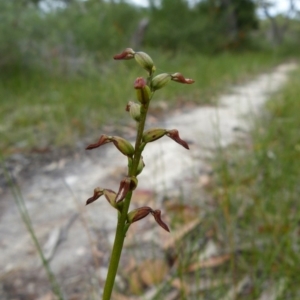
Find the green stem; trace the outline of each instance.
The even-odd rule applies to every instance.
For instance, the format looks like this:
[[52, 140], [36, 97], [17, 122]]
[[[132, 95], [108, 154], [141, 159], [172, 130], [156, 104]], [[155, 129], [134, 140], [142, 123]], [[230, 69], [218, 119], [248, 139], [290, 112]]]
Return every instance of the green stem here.
[[[109, 267], [103, 293], [103, 300], [110, 300], [119, 263], [126, 234], [125, 226], [132, 195], [132, 190], [126, 196], [122, 208], [121, 214], [118, 221], [114, 243], [110, 260]], [[140, 121], [138, 125], [137, 133], [135, 145], [135, 151], [132, 166], [128, 170], [128, 176], [135, 176], [142, 152], [140, 148], [146, 120], [149, 104], [148, 102], [146, 105], [141, 105], [141, 117]]]
[[103, 300], [110, 300], [113, 287], [120, 259], [124, 241], [125, 237], [125, 224], [132, 194], [132, 192], [129, 192], [126, 197], [124, 201], [124, 203], [121, 215], [118, 221], [114, 243], [110, 261], [109, 268], [105, 284], [103, 295]]

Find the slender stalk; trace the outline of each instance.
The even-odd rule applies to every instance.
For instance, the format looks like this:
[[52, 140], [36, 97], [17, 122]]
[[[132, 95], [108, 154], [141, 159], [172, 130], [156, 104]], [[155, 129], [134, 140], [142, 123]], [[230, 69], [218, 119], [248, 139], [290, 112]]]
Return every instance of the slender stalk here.
[[20, 191], [17, 185], [13, 183], [13, 181], [5, 167], [2, 159], [3, 169], [7, 180], [9, 184], [14, 197], [15, 202], [17, 206], [21, 217], [34, 243], [36, 249], [39, 255], [47, 275], [52, 288], [53, 293], [56, 295], [58, 300], [64, 300], [63, 294], [53, 272], [52, 271], [50, 265], [43, 252], [34, 230], [31, 219], [24, 200]]
[[[111, 256], [109, 266], [108, 272], [104, 288], [103, 296], [102, 300], [110, 300], [119, 263], [126, 234], [125, 223], [126, 225], [127, 216], [131, 200], [132, 194], [132, 190], [126, 195], [122, 209], [122, 211], [118, 221], [115, 238]], [[135, 176], [137, 169], [141, 156], [142, 151], [140, 148], [148, 110], [149, 106], [149, 102], [141, 107], [141, 118], [138, 124], [136, 140], [135, 145], [135, 151], [132, 166], [128, 170], [128, 176]]]

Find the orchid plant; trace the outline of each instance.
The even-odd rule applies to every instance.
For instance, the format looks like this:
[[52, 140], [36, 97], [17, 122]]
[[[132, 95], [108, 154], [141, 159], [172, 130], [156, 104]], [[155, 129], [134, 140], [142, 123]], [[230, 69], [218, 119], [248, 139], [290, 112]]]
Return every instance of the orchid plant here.
[[145, 124], [150, 103], [156, 91], [164, 87], [171, 81], [186, 84], [191, 84], [195, 81], [185, 77], [180, 73], [163, 73], [155, 76], [155, 67], [152, 59], [146, 52], [135, 52], [132, 48], [127, 48], [121, 53], [114, 56], [114, 60], [129, 60], [134, 59], [140, 66], [146, 70], [148, 75], [146, 79], [139, 77], [134, 81], [134, 88], [136, 91], [137, 102], [130, 101], [126, 106], [126, 110], [137, 123], [136, 138], [134, 147], [128, 140], [118, 136], [110, 136], [103, 134], [96, 143], [91, 144], [85, 149], [89, 150], [97, 148], [108, 143], [112, 143], [121, 153], [127, 157], [128, 165], [127, 175], [121, 181], [117, 193], [112, 190], [99, 187], [95, 188], [93, 196], [86, 201], [86, 205], [90, 204], [103, 195], [111, 206], [117, 210], [118, 218], [116, 232], [107, 275], [103, 293], [103, 300], [109, 300], [111, 296], [126, 234], [129, 228], [133, 223], [142, 219], [151, 214], [159, 226], [169, 232], [169, 228], [165, 222], [161, 219], [161, 210], [145, 206], [129, 211], [130, 204], [133, 192], [138, 186], [138, 176], [143, 170], [145, 166], [142, 154], [147, 144], [155, 141], [165, 136], [170, 138], [188, 150], [189, 148], [188, 144], [180, 138], [178, 131], [175, 129], [169, 130], [162, 128], [152, 128], [145, 130]]

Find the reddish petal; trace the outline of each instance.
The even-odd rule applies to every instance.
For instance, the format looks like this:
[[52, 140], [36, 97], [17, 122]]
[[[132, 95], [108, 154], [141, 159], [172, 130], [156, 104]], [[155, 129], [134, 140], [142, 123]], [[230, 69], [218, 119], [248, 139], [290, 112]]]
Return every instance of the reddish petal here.
[[164, 229], [169, 232], [170, 232], [170, 231], [167, 225], [162, 221], [161, 216], [161, 212], [160, 210], [156, 210], [152, 212], [152, 214], [154, 217], [156, 222]]
[[132, 223], [142, 219], [146, 217], [149, 213], [153, 212], [153, 210], [149, 207], [146, 206], [135, 209], [128, 214], [128, 219], [130, 223]]
[[134, 84], [134, 88], [137, 89], [141, 89], [145, 88], [146, 84], [146, 80], [142, 77], [138, 77], [135, 81]]
[[89, 198], [86, 202], [86, 206], [87, 205], [97, 200], [97, 199], [103, 195], [103, 189], [97, 188], [96, 189], [95, 187], [93, 196]]
[[97, 143], [91, 144], [85, 148], [87, 149], [85, 150], [89, 150], [100, 147], [101, 145], [111, 142], [110, 138], [106, 135], [101, 135], [101, 137], [99, 139]]
[[122, 53], [115, 55], [112, 57], [116, 60], [126, 60], [134, 58], [134, 56], [135, 52], [130, 48], [126, 48]]
[[179, 137], [179, 133], [178, 130], [174, 129], [172, 130], [170, 130], [165, 134], [169, 137], [175, 141], [179, 144], [183, 146], [184, 148], [189, 149], [189, 147], [187, 143], [188, 142], [186, 142]]
[[186, 78], [180, 73], [175, 73], [171, 75], [171, 80], [181, 83], [187, 84], [191, 84], [195, 82], [193, 79]]
[[119, 190], [116, 196], [116, 203], [120, 202], [120, 201], [124, 200], [127, 194], [131, 189], [131, 178], [129, 177], [125, 177], [120, 183]]

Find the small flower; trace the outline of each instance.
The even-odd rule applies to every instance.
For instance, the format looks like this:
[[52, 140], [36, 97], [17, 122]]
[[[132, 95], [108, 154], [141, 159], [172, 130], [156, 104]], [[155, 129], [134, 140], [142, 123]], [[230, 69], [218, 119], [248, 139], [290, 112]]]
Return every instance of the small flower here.
[[128, 223], [133, 223], [137, 221], [146, 217], [149, 213], [153, 212], [153, 210], [149, 207], [145, 206], [143, 207], [142, 207], [135, 209], [128, 213], [127, 218]]
[[172, 74], [171, 76], [171, 80], [181, 83], [187, 84], [191, 84], [195, 82], [193, 79], [185, 78], [184, 77], [182, 74], [177, 72], [177, 73]]
[[159, 225], [164, 229], [169, 232], [170, 232], [170, 231], [167, 225], [162, 221], [161, 216], [161, 212], [160, 210], [156, 210], [151, 212], [155, 219], [155, 220], [158, 224]]
[[138, 182], [136, 178], [137, 177], [125, 177], [120, 183], [119, 190], [116, 196], [116, 203], [120, 202], [120, 201], [124, 200], [128, 192], [134, 190], [137, 186]]
[[167, 130], [160, 128], [153, 128], [148, 130], [143, 133], [142, 141], [146, 143], [152, 142], [164, 136], [167, 132]]
[[171, 75], [167, 73], [163, 73], [154, 77], [151, 82], [151, 86], [153, 91], [160, 89], [166, 85], [171, 81]]
[[143, 104], [147, 104], [150, 101], [151, 93], [149, 86], [147, 86], [145, 78], [139, 77], [135, 80], [134, 84], [134, 88], [136, 89], [137, 98], [139, 102]]
[[164, 229], [169, 232], [171, 232], [170, 231], [167, 225], [162, 221], [161, 216], [161, 211], [159, 210], [154, 210], [151, 208], [147, 206], [145, 206], [135, 209], [128, 213], [127, 217], [127, 221], [130, 225], [131, 224], [144, 218], [150, 214], [150, 212], [153, 216], [158, 225], [159, 225]]
[[189, 147], [187, 143], [188, 142], [186, 142], [179, 137], [179, 133], [178, 130], [174, 129], [172, 130], [168, 130], [166, 134], [169, 137], [175, 141], [179, 144], [183, 146], [184, 148], [189, 149]]
[[110, 136], [105, 135], [101, 135], [97, 143], [91, 144], [85, 148], [87, 149], [85, 150], [90, 150], [96, 148], [97, 148], [107, 143], [111, 142], [110, 138], [108, 137]]
[[131, 145], [132, 144], [125, 139], [117, 136], [113, 136], [109, 138], [114, 144], [119, 151], [123, 154], [129, 157], [132, 157], [134, 153], [134, 147]]
[[85, 150], [90, 150], [92, 149], [97, 148], [107, 143], [113, 142], [117, 149], [123, 154], [129, 157], [132, 157], [134, 153], [134, 149], [130, 142], [127, 141], [127, 140], [117, 136], [113, 136], [101, 135], [97, 143], [91, 144], [85, 148], [87, 149]]
[[155, 71], [155, 69], [154, 64], [152, 59], [147, 53], [143, 52], [135, 52], [135, 53], [134, 57], [138, 64], [148, 71], [150, 75]]
[[87, 205], [97, 200], [97, 199], [103, 195], [104, 189], [102, 189], [98, 187], [94, 189], [94, 193], [92, 197], [91, 197], [86, 201], [86, 205]]
[[126, 111], [128, 111], [131, 117], [137, 122], [141, 121], [140, 120], [140, 115], [141, 115], [140, 113], [141, 105], [137, 103], [130, 101], [129, 101], [126, 107]]
[[122, 53], [115, 55], [112, 57], [116, 60], [128, 60], [134, 58], [134, 56], [135, 52], [130, 48], [126, 48]]

